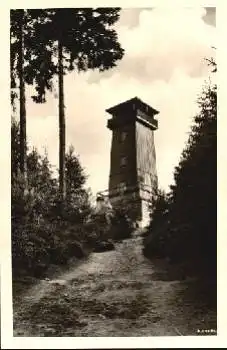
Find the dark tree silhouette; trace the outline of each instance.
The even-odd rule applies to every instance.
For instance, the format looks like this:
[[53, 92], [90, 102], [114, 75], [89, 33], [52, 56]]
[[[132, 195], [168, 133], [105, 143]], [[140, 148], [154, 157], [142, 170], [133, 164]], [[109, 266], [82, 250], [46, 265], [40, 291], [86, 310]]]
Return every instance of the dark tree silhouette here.
[[19, 10], [15, 11], [11, 11], [11, 87], [14, 88], [16, 87], [16, 78], [18, 78], [19, 82], [20, 119], [20, 170], [23, 175], [26, 176], [26, 169], [27, 165], [26, 158], [26, 118], [25, 95], [24, 68], [24, 35], [26, 28], [27, 13], [23, 10]]
[[[65, 171], [65, 115], [64, 92], [64, 82], [63, 77], [66, 73], [75, 69], [80, 72], [90, 69], [98, 69], [102, 71], [106, 70], [115, 66], [117, 61], [123, 57], [123, 50], [118, 42], [117, 33], [111, 26], [119, 19], [119, 8], [83, 8], [71, 9], [67, 9], [55, 9], [45, 10], [47, 18], [45, 25], [39, 26], [39, 36], [41, 44], [45, 42], [46, 48], [43, 52], [43, 44], [40, 45], [40, 58], [45, 52], [45, 56], [42, 67], [43, 73], [37, 85], [37, 96], [33, 96], [36, 102], [45, 102], [45, 89], [50, 87], [50, 75], [52, 78], [57, 71], [58, 78], [59, 118], [59, 188], [62, 201], [66, 194]], [[55, 65], [53, 58], [57, 58]]]
[[[189, 138], [186, 146], [182, 153], [180, 161], [174, 172], [174, 184], [170, 186], [171, 190], [166, 199], [161, 193], [157, 198], [152, 216], [152, 220], [148, 232], [149, 236], [145, 241], [145, 254], [150, 257], [155, 255], [168, 256], [173, 262], [184, 263], [188, 273], [192, 273], [196, 275], [215, 280], [216, 276], [217, 244], [217, 227], [216, 229], [217, 209], [217, 152], [217, 96], [216, 85], [209, 83], [203, 87], [203, 91], [200, 98], [198, 99], [199, 111], [194, 120]], [[216, 71], [216, 63], [212, 60], [213, 71]], [[163, 216], [163, 207], [166, 214]]]
[[[14, 109], [15, 109], [15, 98], [19, 98], [20, 133], [20, 170], [26, 185], [27, 169], [27, 159], [26, 136], [26, 95], [25, 90], [26, 84], [34, 84], [39, 86], [43, 78], [42, 59], [44, 55], [48, 54], [48, 50], [46, 50], [46, 43], [41, 40], [40, 33], [40, 26], [43, 26], [47, 22], [46, 12], [43, 10], [32, 10], [19, 9], [10, 11], [10, 42], [11, 84], [11, 102]], [[50, 75], [45, 74], [45, 89], [51, 89], [50, 79]], [[41, 58], [40, 55], [41, 51], [43, 53]], [[18, 88], [18, 93], [14, 90]], [[54, 66], [51, 66], [53, 72]]]
[[[11, 127], [11, 174], [13, 175], [16, 176], [18, 175], [18, 171], [20, 167], [20, 127], [18, 122], [13, 118], [12, 120]], [[12, 180], [13, 178], [13, 176], [12, 175]]]

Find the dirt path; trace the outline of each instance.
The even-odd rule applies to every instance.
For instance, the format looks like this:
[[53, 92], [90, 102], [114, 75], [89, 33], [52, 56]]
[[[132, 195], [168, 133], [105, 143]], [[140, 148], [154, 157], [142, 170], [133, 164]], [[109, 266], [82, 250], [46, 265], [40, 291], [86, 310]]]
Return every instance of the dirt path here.
[[19, 301], [14, 304], [14, 336], [143, 336], [186, 335], [195, 334], [198, 328], [211, 327], [215, 325], [215, 315], [203, 311], [189, 301], [185, 303], [184, 292], [188, 286], [185, 281], [169, 280], [165, 273], [159, 273], [156, 267], [142, 255], [142, 241], [139, 236], [116, 245], [116, 250], [103, 253], [92, 253], [86, 261], [81, 262], [79, 266], [53, 280], [41, 282], [27, 291]]

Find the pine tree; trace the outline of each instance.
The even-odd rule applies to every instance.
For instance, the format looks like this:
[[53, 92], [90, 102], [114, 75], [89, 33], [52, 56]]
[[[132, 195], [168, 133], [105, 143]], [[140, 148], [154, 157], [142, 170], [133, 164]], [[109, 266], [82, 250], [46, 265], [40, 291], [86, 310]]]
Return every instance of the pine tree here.
[[[75, 70], [79, 71], [85, 71], [89, 69], [98, 69], [102, 71], [116, 66], [116, 61], [122, 58], [124, 52], [117, 40], [117, 34], [115, 30], [110, 27], [119, 19], [119, 8], [82, 8], [72, 9], [68, 8], [66, 9], [46, 9], [47, 19], [45, 25], [39, 27], [40, 31], [39, 36], [41, 43], [46, 43], [46, 49], [43, 51], [43, 45], [40, 45], [40, 55], [45, 54], [45, 60], [42, 68], [44, 77], [40, 79], [37, 86], [37, 96], [33, 96], [36, 102], [45, 102], [45, 92], [51, 83], [46, 83], [46, 78], [51, 82], [50, 76], [54, 76], [57, 71], [58, 79], [59, 111], [59, 187], [62, 201], [65, 197], [66, 192], [65, 173], [65, 127], [64, 81], [63, 77], [67, 72]], [[58, 60], [54, 65], [53, 56]]]
[[65, 164], [66, 172], [66, 195], [64, 203], [65, 203], [65, 210], [67, 218], [76, 223], [83, 221], [91, 211], [90, 204], [90, 200], [88, 192], [84, 187], [87, 177], [84, 170], [81, 165], [78, 157], [74, 153], [74, 148], [71, 144], [66, 155], [66, 160]]
[[[25, 184], [26, 186], [27, 168], [27, 159], [26, 136], [26, 95], [25, 91], [26, 84], [35, 84], [35, 86], [43, 84], [43, 72], [42, 68], [43, 56], [47, 53], [45, 41], [45, 48], [43, 43], [40, 39], [40, 26], [44, 25], [47, 19], [45, 10], [33, 10], [17, 9], [15, 10], [11, 10], [10, 15], [10, 61], [11, 69], [10, 73], [11, 77], [11, 103], [14, 111], [15, 109], [15, 99], [19, 98], [20, 142], [20, 171], [25, 180]], [[45, 89], [51, 89], [50, 76], [45, 72]], [[18, 88], [18, 93], [14, 90]], [[40, 55], [41, 51], [44, 55]]]
[[204, 90], [199, 102], [200, 112], [195, 118], [187, 148], [187, 152], [183, 153], [181, 161], [175, 171], [175, 186], [172, 187], [172, 209], [173, 225], [178, 226], [182, 222], [188, 225], [189, 231], [184, 243], [183, 249], [187, 254], [204, 263], [204, 269], [215, 265], [216, 247], [216, 212], [217, 208], [216, 191], [216, 180], [217, 158], [216, 154], [217, 150], [216, 142], [217, 126], [217, 101], [216, 86], [206, 86]]
[[73, 194], [77, 192], [77, 191], [81, 191], [86, 181], [86, 176], [77, 156], [74, 153], [75, 151], [73, 146], [71, 145], [68, 150], [66, 154], [66, 197], [71, 200]]
[[11, 176], [12, 182], [18, 174], [20, 166], [20, 127], [18, 122], [13, 118], [12, 117], [11, 130]]
[[24, 10], [11, 11], [11, 87], [14, 88], [16, 87], [16, 75], [19, 80], [20, 119], [20, 170], [22, 174], [26, 177], [26, 169], [27, 165], [26, 158], [26, 119], [25, 96], [24, 68], [24, 35], [26, 23], [26, 14]]
[[[181, 159], [174, 172], [174, 182], [168, 195], [166, 215], [160, 219], [160, 209], [155, 205], [149, 232], [149, 239], [145, 241], [145, 250], [147, 256], [158, 255], [167, 256], [173, 261], [187, 264], [192, 272], [197, 275], [202, 275], [211, 278], [216, 276], [217, 244], [216, 212], [217, 210], [217, 174], [217, 90], [215, 84], [209, 83], [203, 87], [202, 94], [198, 101], [199, 113], [195, 116], [187, 144], [181, 155]], [[213, 71], [216, 71], [215, 63], [213, 62]]]

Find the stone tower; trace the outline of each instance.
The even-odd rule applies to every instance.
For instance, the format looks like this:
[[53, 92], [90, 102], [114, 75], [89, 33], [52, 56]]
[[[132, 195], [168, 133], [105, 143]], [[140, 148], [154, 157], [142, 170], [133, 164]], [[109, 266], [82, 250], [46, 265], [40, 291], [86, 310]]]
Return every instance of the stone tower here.
[[158, 123], [154, 116], [160, 112], [141, 101], [139, 98], [136, 97], [106, 110], [113, 117], [108, 120], [107, 126], [112, 132], [112, 140], [111, 151], [109, 184], [108, 195], [110, 202], [113, 207], [119, 205], [126, 205], [130, 210], [130, 215], [132, 219], [143, 225], [149, 218], [148, 205], [152, 197], [154, 190], [157, 186], [156, 155], [155, 156], [154, 132], [158, 127]]

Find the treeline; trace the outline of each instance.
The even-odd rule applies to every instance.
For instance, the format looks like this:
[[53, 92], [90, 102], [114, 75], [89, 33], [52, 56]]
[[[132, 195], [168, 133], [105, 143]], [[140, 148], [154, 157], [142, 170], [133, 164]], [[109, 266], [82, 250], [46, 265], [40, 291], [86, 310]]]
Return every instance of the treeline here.
[[[184, 277], [191, 276], [197, 276], [200, 280], [204, 279], [216, 281], [217, 273], [217, 161], [217, 89], [215, 84], [207, 83], [204, 87], [200, 98], [198, 99], [199, 111], [195, 117], [193, 122], [187, 144], [182, 153], [180, 161], [174, 172], [174, 183], [170, 188], [169, 193], [159, 190], [153, 201], [151, 219], [144, 241], [144, 255], [150, 258], [167, 258], [170, 263], [180, 266]], [[213, 71], [216, 71], [216, 65], [212, 59]], [[213, 287], [212, 293], [216, 296], [216, 291]], [[207, 289], [207, 293], [211, 292]]]

